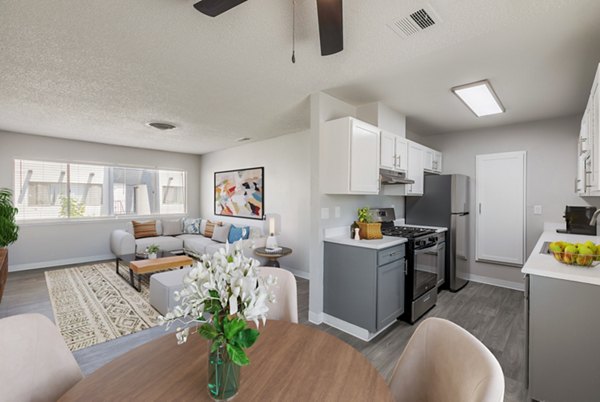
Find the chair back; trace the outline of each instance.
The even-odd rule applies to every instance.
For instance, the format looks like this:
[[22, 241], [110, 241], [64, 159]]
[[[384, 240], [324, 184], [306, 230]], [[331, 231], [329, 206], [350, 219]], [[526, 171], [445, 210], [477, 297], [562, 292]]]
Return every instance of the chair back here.
[[450, 402], [457, 401], [466, 402], [502, 402], [504, 397], [504, 376], [500, 365], [492, 353], [476, 338], [463, 328], [447, 320], [436, 318], [428, 318], [421, 323], [415, 331], [398, 361], [391, 378], [390, 387], [396, 402]]
[[65, 343], [56, 326], [45, 316], [38, 314], [23, 314], [0, 319], [0, 380], [3, 384], [0, 393], [0, 402], [17, 401], [23, 402], [34, 401], [52, 401], [56, 400], [83, 378], [80, 368]]
[[260, 275], [266, 278], [271, 275], [277, 279], [277, 284], [272, 288], [275, 295], [275, 303], [268, 303], [269, 310], [267, 314], [267, 319], [278, 320], [283, 320], [298, 324], [297, 291], [297, 286], [295, 278], [293, 274], [286, 270], [281, 268], [268, 267], [260, 266]]

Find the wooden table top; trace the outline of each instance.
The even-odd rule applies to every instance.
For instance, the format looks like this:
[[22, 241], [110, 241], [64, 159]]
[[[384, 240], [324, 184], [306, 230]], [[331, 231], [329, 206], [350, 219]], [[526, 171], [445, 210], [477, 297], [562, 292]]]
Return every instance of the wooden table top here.
[[[377, 371], [363, 355], [349, 345], [329, 334], [306, 326], [282, 321], [268, 321], [256, 343], [248, 352], [251, 363], [241, 369], [240, 390], [233, 401], [376, 401], [380, 402], [393, 401], [388, 385]], [[188, 401], [211, 401], [207, 389], [208, 363], [207, 359], [208, 341], [193, 333], [185, 344], [178, 346], [174, 334], [169, 334], [135, 349], [109, 363], [78, 383], [62, 397], [59, 401]]]
[[141, 274], [154, 272], [185, 266], [192, 265], [194, 261], [193, 259], [187, 256], [170, 256], [172, 257], [167, 257], [152, 259], [147, 259], [131, 261], [129, 264], [130, 269], [137, 274]]

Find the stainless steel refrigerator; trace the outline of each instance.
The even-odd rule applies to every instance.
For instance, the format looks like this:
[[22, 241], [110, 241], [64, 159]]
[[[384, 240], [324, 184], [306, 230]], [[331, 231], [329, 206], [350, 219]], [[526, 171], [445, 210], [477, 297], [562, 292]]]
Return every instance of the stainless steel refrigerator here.
[[447, 227], [446, 242], [445, 275], [443, 287], [455, 292], [464, 287], [469, 282], [457, 276], [457, 272], [469, 272], [469, 233], [470, 229], [469, 222], [469, 177], [464, 175], [427, 175], [424, 179], [424, 195], [420, 197], [406, 197], [405, 206], [405, 216], [407, 224], [436, 226]]

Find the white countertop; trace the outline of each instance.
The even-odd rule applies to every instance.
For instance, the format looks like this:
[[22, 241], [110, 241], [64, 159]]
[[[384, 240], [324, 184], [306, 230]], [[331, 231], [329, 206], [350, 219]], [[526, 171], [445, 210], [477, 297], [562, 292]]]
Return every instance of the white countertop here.
[[344, 245], [367, 248], [372, 249], [383, 249], [397, 245], [402, 244], [407, 242], [406, 238], [399, 237], [385, 236], [381, 239], [365, 240], [355, 240], [350, 238], [349, 235], [343, 235], [339, 236], [333, 236], [324, 238], [325, 242], [335, 243]]
[[572, 243], [583, 243], [590, 240], [596, 244], [600, 243], [600, 237], [594, 236], [564, 234], [558, 233], [554, 230], [544, 231], [522, 269], [522, 273], [572, 281], [596, 285], [600, 285], [600, 264], [592, 267], [582, 267], [563, 264], [555, 260], [551, 254], [539, 254], [544, 242], [561, 241], [566, 241]]

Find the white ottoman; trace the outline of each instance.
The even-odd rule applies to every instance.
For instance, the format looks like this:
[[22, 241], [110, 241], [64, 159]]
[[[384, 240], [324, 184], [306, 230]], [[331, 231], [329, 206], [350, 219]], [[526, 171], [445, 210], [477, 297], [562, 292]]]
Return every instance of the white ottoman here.
[[186, 268], [165, 272], [155, 274], [150, 277], [150, 287], [149, 294], [150, 304], [159, 312], [164, 316], [178, 304], [174, 299], [174, 292], [182, 289], [184, 285], [183, 282], [184, 276], [191, 270], [191, 266]]

